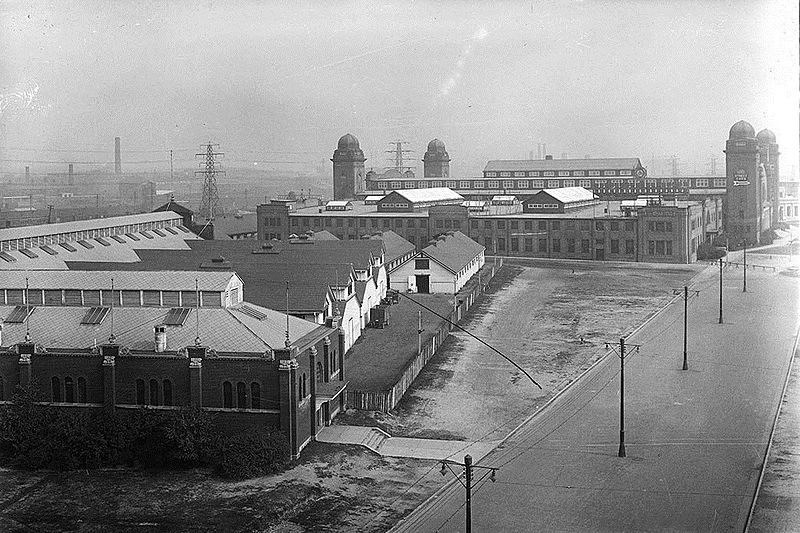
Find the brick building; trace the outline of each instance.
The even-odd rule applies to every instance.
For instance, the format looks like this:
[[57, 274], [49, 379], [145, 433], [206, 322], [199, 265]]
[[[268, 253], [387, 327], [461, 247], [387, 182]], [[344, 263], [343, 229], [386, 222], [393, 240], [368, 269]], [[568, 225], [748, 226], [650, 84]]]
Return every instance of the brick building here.
[[7, 271], [0, 273], [0, 316], [4, 317], [0, 336], [0, 401], [7, 401], [16, 385], [38, 384], [40, 404], [65, 409], [174, 409], [191, 405], [216, 414], [218, 424], [230, 431], [242, 431], [259, 427], [280, 429], [286, 434], [293, 458], [344, 405], [344, 335], [331, 328], [246, 302], [241, 279], [233, 272]]

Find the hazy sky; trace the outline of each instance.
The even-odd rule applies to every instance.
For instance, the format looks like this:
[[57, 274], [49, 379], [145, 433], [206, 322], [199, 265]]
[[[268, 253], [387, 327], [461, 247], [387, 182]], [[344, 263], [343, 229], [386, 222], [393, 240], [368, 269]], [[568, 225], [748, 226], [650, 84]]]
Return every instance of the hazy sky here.
[[[111, 160], [114, 136], [122, 137], [124, 168], [169, 168], [162, 163], [131, 166], [131, 160], [162, 160], [167, 149], [175, 149], [176, 167], [186, 166], [201, 142], [219, 142], [230, 166], [264, 160], [317, 162], [330, 158], [340, 135], [350, 132], [357, 136], [371, 166], [385, 166], [389, 141], [405, 140], [419, 161], [429, 140], [437, 136], [447, 144], [453, 175], [478, 175], [489, 158], [525, 158], [542, 141], [555, 156], [640, 157], [647, 166], [651, 157], [678, 155], [684, 172], [705, 172], [707, 159], [716, 155], [721, 170], [729, 127], [741, 118], [776, 133], [786, 174], [798, 156], [797, 6], [793, 0], [698, 1], [424, 2], [172, 2], [56, 2], [4, 1], [0, 5], [0, 91], [3, 95], [0, 138], [0, 170], [22, 169], [21, 159], [56, 161]], [[30, 163], [33, 169], [55, 170], [45, 163]]]

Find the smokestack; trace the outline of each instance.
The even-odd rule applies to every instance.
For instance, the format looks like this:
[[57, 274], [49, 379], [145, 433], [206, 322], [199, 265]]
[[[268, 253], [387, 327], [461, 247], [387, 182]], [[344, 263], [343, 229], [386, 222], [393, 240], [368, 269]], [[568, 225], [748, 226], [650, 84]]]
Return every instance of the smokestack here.
[[120, 141], [120, 137], [115, 137], [115, 171], [116, 175], [121, 173], [121, 156]]
[[26, 184], [30, 184], [30, 168], [29, 166], [25, 166], [25, 182]]
[[68, 166], [68, 184], [70, 185], [74, 185], [74, 167], [73, 163], [69, 163]]
[[167, 329], [165, 325], [158, 325], [154, 327], [154, 338], [155, 352], [161, 353], [167, 350], [167, 338], [166, 329]]

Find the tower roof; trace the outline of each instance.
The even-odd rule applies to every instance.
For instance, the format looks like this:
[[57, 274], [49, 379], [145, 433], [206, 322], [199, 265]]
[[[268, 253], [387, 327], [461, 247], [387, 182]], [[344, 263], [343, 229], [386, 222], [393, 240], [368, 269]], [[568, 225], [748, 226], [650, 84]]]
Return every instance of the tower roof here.
[[435, 138], [428, 143], [427, 147], [427, 151], [430, 152], [445, 151], [445, 146], [443, 142], [437, 138]]
[[757, 136], [756, 136], [759, 141], [769, 143], [775, 143], [776, 139], [775, 134], [770, 130], [765, 128], [758, 132]]
[[449, 155], [446, 150], [443, 142], [436, 138], [428, 143], [426, 152], [423, 158], [423, 161], [449, 161]]
[[730, 130], [729, 139], [747, 138], [755, 138], [755, 130], [751, 124], [743, 120], [741, 120], [733, 125]]
[[338, 144], [338, 150], [356, 150], [360, 149], [359, 142], [357, 138], [351, 134], [347, 133], [339, 139]]

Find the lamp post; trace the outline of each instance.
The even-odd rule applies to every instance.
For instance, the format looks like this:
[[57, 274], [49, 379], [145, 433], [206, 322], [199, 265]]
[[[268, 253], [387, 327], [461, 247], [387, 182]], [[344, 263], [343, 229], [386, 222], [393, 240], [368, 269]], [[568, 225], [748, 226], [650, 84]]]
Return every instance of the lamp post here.
[[721, 257], [719, 259], [719, 324], [723, 324], [723, 261]]

